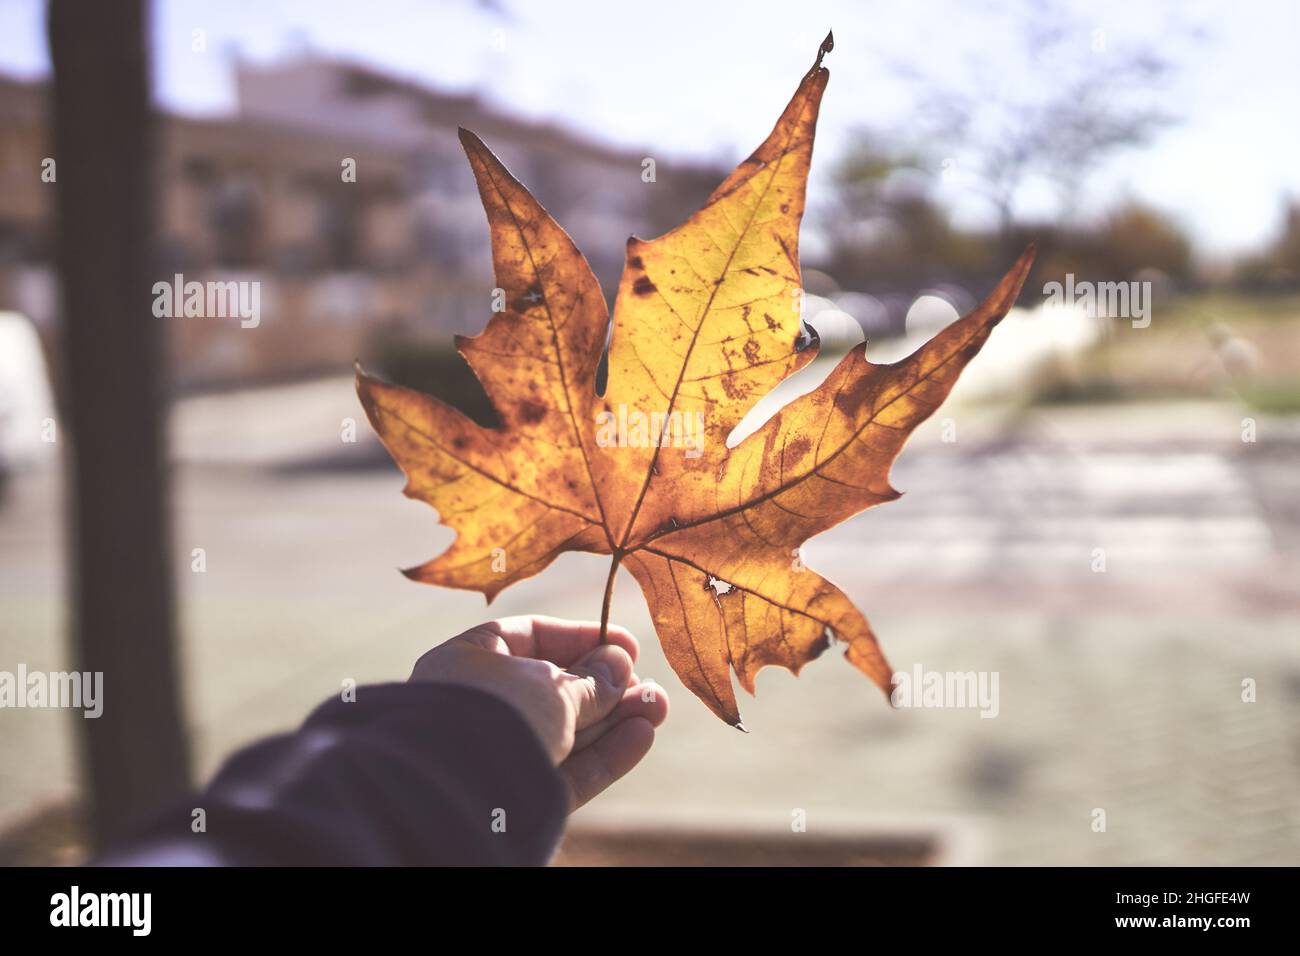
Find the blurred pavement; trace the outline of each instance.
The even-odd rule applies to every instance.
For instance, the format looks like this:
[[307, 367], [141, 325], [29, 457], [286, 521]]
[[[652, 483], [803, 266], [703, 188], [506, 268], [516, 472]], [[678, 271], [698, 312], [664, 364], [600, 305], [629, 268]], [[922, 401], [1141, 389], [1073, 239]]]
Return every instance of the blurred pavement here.
[[[592, 824], [748, 821], [788, 833], [793, 811], [806, 810], [809, 834], [847, 820], [868, 829], [942, 826], [964, 835], [970, 860], [995, 863], [1244, 864], [1300, 862], [1300, 440], [1300, 421], [1261, 419], [1257, 444], [1240, 442], [1240, 412], [1224, 405], [1150, 405], [1030, 409], [956, 406], [921, 427], [893, 472], [904, 498], [851, 520], [808, 545], [805, 559], [844, 588], [870, 618], [895, 669], [998, 671], [1001, 714], [985, 721], [974, 711], [890, 710], [880, 693], [832, 651], [795, 678], [770, 669], [758, 679], [758, 697], [741, 700], [748, 736], [717, 722], [676, 680], [664, 662], [635, 582], [621, 574], [612, 615], [642, 637], [641, 675], [659, 680], [673, 697], [672, 714], [647, 762], [578, 816]], [[489, 611], [477, 595], [418, 586], [395, 571], [438, 553], [452, 538], [429, 508], [401, 497], [399, 473], [382, 465], [346, 378], [298, 386], [189, 400], [177, 411], [176, 569], [182, 597], [186, 699], [201, 774], [252, 737], [290, 726], [344, 682], [402, 679], [423, 649], [491, 615], [536, 612], [583, 618], [597, 616], [606, 564], [599, 558], [568, 554], [543, 574], [506, 591]], [[0, 667], [61, 668], [64, 638], [60, 488], [53, 468], [16, 476], [0, 514]], [[57, 711], [0, 711], [0, 825], [75, 792], [71, 715]], [[342, 418], [356, 417], [358, 444], [340, 441]], [[190, 572], [192, 548], [206, 549], [206, 573]], [[1240, 700], [1244, 678], [1258, 682], [1258, 702]], [[953, 419], [957, 441], [941, 442], [942, 419]], [[1091, 830], [1095, 808], [1107, 811], [1106, 833]], [[1094, 572], [1095, 548], [1105, 548], [1106, 571]]]

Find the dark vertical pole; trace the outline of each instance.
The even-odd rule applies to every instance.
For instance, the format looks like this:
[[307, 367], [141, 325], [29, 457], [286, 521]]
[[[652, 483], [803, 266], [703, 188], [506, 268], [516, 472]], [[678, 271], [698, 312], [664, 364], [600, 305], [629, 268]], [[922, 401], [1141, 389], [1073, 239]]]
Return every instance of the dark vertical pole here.
[[188, 783], [188, 753], [178, 682], [165, 451], [165, 403], [161, 320], [152, 316], [153, 252], [154, 123], [150, 100], [146, 3], [141, 0], [50, 0], [47, 25], [54, 74], [52, 111], [57, 205], [56, 226], [61, 284], [66, 409], [72, 442], [69, 496], [72, 617], [77, 670], [103, 673], [103, 715], [79, 721], [85, 780], [97, 842], [119, 835], [132, 819], [175, 797]]

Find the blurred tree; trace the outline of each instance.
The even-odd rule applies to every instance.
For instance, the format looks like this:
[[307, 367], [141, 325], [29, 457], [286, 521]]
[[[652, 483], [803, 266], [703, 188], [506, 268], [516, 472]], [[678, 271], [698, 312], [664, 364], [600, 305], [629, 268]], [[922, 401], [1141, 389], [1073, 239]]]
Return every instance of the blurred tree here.
[[1078, 279], [1099, 282], [1124, 281], [1151, 281], [1154, 295], [1161, 296], [1185, 289], [1199, 280], [1190, 239], [1179, 222], [1163, 212], [1145, 204], [1131, 200], [1120, 204], [1100, 219], [1066, 226], [1049, 223], [1030, 225], [1018, 224], [1011, 235], [1020, 244], [1035, 238], [1039, 245], [1038, 265], [1044, 275], [1056, 277], [1072, 274]]
[[1191, 277], [1192, 267], [1191, 243], [1182, 227], [1168, 216], [1152, 207], [1136, 202], [1128, 202], [1110, 213], [1101, 226], [1089, 239], [1094, 248], [1091, 257], [1091, 268], [1100, 279], [1134, 279], [1144, 270], [1155, 270], [1174, 280], [1185, 281]]
[[1292, 283], [1300, 274], [1300, 204], [1291, 201], [1285, 210], [1283, 230], [1274, 247], [1274, 256], [1280, 270], [1290, 277]]
[[[917, 89], [917, 108], [898, 135], [913, 144], [929, 170], [959, 169], [964, 182], [971, 182], [993, 208], [1002, 241], [1001, 258], [1020, 253], [1015, 227], [1016, 204], [1030, 180], [1045, 183], [1056, 192], [1063, 215], [1070, 212], [1088, 175], [1118, 151], [1144, 145], [1177, 118], [1166, 110], [1158, 93], [1174, 72], [1182, 39], [1196, 36], [1195, 31], [1174, 26], [1156, 32], [1164, 38], [1159, 46], [1123, 47], [1114, 36], [1085, 19], [1076, 6], [1057, 1], [1016, 6], [1007, 21], [1015, 53], [1009, 58], [1001, 48], [981, 48], [965, 63], [956, 82], [940, 81], [911, 62], [893, 64], [893, 71]], [[1027, 73], [1019, 78], [1013, 70], [1021, 64]]]
[[984, 237], [960, 233], [951, 227], [947, 211], [933, 196], [933, 178], [924, 169], [924, 161], [918, 152], [890, 151], [880, 145], [885, 139], [861, 130], [834, 172], [835, 198], [822, 212], [832, 251], [827, 267], [843, 285], [883, 292], [892, 288], [912, 290], [925, 284], [974, 276], [991, 266], [991, 255]]
[[1281, 292], [1291, 291], [1300, 286], [1300, 203], [1288, 198], [1283, 207], [1281, 227], [1276, 237], [1262, 249], [1244, 257], [1235, 265], [1233, 279], [1236, 285], [1246, 290], [1267, 290]]
[[187, 786], [189, 760], [179, 692], [168, 520], [168, 482], [164, 468], [162, 326], [152, 314], [153, 126], [149, 89], [145, 3], [140, 0], [99, 3], [50, 0], [47, 25], [53, 72], [53, 139], [59, 174], [54, 194], [61, 289], [66, 410], [72, 440], [70, 493], [72, 621], [75, 668], [104, 674], [103, 716], [79, 723], [94, 837], [100, 843], [121, 833], [131, 820], [176, 797]]

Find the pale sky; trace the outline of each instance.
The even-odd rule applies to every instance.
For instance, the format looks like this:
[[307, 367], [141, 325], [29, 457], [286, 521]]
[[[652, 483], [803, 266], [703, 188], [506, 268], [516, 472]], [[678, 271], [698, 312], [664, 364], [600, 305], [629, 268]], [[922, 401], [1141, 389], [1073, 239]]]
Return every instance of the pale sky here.
[[[749, 0], [716, 4], [703, 0], [500, 0], [495, 4], [421, 0], [155, 0], [153, 34], [156, 96], [171, 111], [218, 115], [235, 107], [230, 50], [254, 61], [271, 61], [303, 49], [356, 61], [442, 89], [480, 92], [503, 108], [560, 124], [655, 156], [737, 161], [761, 141], [809, 65], [828, 27], [835, 30], [836, 48], [825, 61], [832, 74], [819, 125], [814, 187], [843, 148], [853, 127], [895, 124], [907, 115], [915, 91], [885, 66], [889, 57], [948, 82], [959, 75], [954, 65], [974, 55], [1014, 83], [1052, 84], [1053, 63], [1023, 63], [1003, 40], [1021, 8], [1016, 2], [937, 0]], [[1080, 56], [1102, 29], [1110, 57], [1138, 44], [1178, 53], [1184, 65], [1160, 104], [1185, 119], [1144, 149], [1118, 157], [1089, 181], [1079, 213], [1093, 214], [1128, 197], [1149, 201], [1182, 221], [1202, 252], [1214, 255], [1248, 250], [1276, 232], [1283, 195], [1300, 196], [1300, 71], [1294, 46], [1300, 33], [1300, 5], [1286, 0], [1193, 0], [1168, 6], [1148, 0], [1103, 0], [1075, 6]], [[48, 72], [41, 0], [0, 0], [0, 71], [34, 78]], [[959, 170], [940, 192], [963, 221], [977, 222], [989, 212], [963, 183]], [[1174, 44], [1169, 27], [1199, 25], [1207, 39], [1190, 47]], [[1048, 200], [1029, 189], [1020, 206], [1029, 213]], [[207, 52], [192, 51], [194, 29], [206, 30]]]

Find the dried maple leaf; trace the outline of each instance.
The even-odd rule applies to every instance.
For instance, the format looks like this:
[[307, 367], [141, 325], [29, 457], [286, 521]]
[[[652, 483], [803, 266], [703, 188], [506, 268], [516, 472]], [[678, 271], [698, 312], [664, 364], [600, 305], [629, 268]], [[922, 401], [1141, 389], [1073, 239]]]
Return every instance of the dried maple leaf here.
[[847, 643], [846, 657], [888, 694], [892, 674], [863, 615], [839, 589], [797, 559], [802, 542], [872, 505], [899, 497], [889, 482], [889, 469], [910, 432], [934, 411], [1016, 298], [1033, 260], [1031, 247], [980, 306], [899, 362], [878, 366], [865, 359], [865, 342], [850, 351], [819, 388], [793, 401], [733, 449], [726, 438], [759, 398], [815, 358], [817, 339], [806, 346], [797, 306], [801, 280], [796, 247], [819, 105], [829, 74], [820, 62], [832, 44], [830, 36], [767, 140], [726, 179], [686, 223], [654, 241], [630, 240], [609, 339], [607, 390], [601, 397], [594, 386], [610, 320], [598, 282], [570, 238], [473, 133], [460, 131], [490, 225], [495, 272], [507, 304], [478, 336], [455, 340], [501, 418], [500, 427], [484, 427], [434, 397], [379, 381], [358, 370], [357, 387], [370, 421], [408, 480], [404, 493], [431, 504], [458, 535], [448, 551], [404, 573], [421, 582], [480, 591], [491, 601], [502, 588], [539, 572], [565, 550], [612, 555], [601, 620], [605, 624], [617, 568], [626, 565], [643, 589], [665, 654], [680, 679], [720, 718], [741, 727], [730, 671], [752, 695], [757, 671], [773, 663], [797, 672], [836, 639]]

